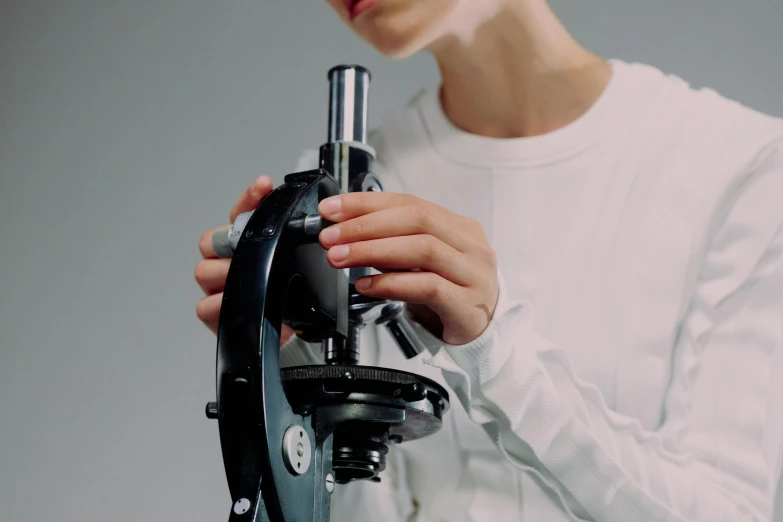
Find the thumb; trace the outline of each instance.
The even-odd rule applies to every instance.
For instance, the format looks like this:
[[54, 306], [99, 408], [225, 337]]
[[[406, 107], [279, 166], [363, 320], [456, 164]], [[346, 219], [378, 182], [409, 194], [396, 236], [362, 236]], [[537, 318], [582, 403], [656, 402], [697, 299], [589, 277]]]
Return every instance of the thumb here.
[[242, 194], [232, 208], [230, 212], [230, 222], [233, 224], [239, 214], [253, 210], [257, 207], [259, 203], [273, 188], [273, 183], [270, 176], [262, 175], [253, 182]]

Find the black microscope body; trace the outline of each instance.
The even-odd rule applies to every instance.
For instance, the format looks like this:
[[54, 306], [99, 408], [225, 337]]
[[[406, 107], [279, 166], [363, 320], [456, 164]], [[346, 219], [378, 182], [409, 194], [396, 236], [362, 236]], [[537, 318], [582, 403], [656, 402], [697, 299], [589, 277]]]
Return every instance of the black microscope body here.
[[[360, 296], [352, 285], [356, 278], [370, 273], [370, 269], [335, 269], [328, 263], [325, 249], [318, 243], [318, 233], [328, 225], [316, 211], [320, 200], [339, 193], [383, 190], [372, 170], [375, 152], [366, 142], [367, 98], [370, 73], [360, 66], [339, 66], [330, 70], [329, 140], [320, 147], [320, 168], [291, 174], [257, 206], [214, 239], [216, 252], [232, 259], [225, 286], [217, 340], [216, 388], [217, 400], [207, 405], [207, 416], [218, 420], [226, 477], [232, 501], [229, 522], [329, 522], [330, 501], [335, 485], [358, 480], [380, 481], [389, 446], [435, 434], [449, 405], [449, 395], [440, 385], [424, 377], [402, 371], [359, 365], [360, 332], [367, 324], [385, 325], [408, 359], [423, 351], [406, 314], [403, 303]], [[323, 364], [280, 368], [281, 332], [283, 324], [292, 328], [300, 340], [323, 346]]]

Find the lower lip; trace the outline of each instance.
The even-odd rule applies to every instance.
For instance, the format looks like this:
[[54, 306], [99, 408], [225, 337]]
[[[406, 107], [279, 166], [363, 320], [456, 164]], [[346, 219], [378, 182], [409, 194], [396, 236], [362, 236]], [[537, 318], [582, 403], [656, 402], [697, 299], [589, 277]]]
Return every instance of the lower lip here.
[[350, 9], [350, 16], [352, 20], [356, 18], [373, 7], [378, 0], [360, 0], [353, 4]]

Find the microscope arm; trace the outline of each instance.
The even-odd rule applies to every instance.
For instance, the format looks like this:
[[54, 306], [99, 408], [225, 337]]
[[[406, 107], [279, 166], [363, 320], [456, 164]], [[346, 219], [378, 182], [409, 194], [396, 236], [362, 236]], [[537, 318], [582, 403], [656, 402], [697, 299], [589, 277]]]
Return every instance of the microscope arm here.
[[[287, 289], [283, 287], [297, 274], [291, 273], [291, 260], [274, 254], [285, 250], [279, 244], [297, 233], [286, 234], [286, 226], [296, 208], [304, 204], [304, 194], [317, 186], [329, 186], [323, 173], [300, 174], [296, 182], [284, 184], [269, 194], [247, 222], [234, 253], [225, 288], [218, 335], [217, 374], [217, 411], [227, 479], [233, 504], [229, 520], [233, 522], [243, 520], [288, 520], [317, 521], [328, 520], [329, 501], [325, 489], [326, 476], [331, 469], [331, 449], [328, 444], [316, 445], [317, 436], [314, 427], [293, 411], [285, 395], [280, 374], [279, 356], [280, 336]], [[299, 426], [302, 434], [296, 432], [297, 440], [309, 441], [300, 451], [314, 451], [305, 473], [290, 473], [283, 452], [269, 441], [283, 440], [289, 426]], [[290, 514], [291, 518], [283, 518], [283, 510]], [[333, 280], [338, 273], [331, 270]]]

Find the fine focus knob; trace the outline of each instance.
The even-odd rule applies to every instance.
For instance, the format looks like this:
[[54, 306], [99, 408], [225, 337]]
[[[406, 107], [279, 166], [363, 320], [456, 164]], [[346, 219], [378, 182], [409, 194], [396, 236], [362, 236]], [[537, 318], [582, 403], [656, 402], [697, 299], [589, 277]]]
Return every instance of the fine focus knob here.
[[218, 419], [218, 407], [216, 402], [210, 402], [206, 404], [205, 412], [208, 419]]

